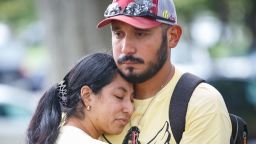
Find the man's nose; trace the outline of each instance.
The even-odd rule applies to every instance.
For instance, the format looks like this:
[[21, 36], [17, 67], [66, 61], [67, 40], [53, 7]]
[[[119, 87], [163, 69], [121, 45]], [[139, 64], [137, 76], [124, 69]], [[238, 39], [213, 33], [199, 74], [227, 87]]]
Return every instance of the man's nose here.
[[129, 36], [126, 36], [123, 40], [121, 47], [122, 47], [121, 50], [123, 54], [128, 55], [134, 55], [132, 54], [136, 53], [136, 46], [135, 42], [133, 38]]

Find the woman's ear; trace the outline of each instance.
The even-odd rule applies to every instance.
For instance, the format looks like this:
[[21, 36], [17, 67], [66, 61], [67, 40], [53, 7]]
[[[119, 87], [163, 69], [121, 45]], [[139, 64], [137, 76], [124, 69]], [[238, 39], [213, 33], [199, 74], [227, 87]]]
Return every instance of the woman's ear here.
[[182, 30], [180, 26], [178, 25], [174, 25], [170, 27], [167, 32], [168, 44], [168, 48], [172, 48], [176, 47], [176, 46], [178, 43], [182, 34]]
[[84, 105], [86, 106], [90, 105], [91, 99], [92, 101], [91, 95], [92, 97], [92, 91], [90, 87], [86, 85], [82, 87], [80, 91], [81, 97], [81, 99]]

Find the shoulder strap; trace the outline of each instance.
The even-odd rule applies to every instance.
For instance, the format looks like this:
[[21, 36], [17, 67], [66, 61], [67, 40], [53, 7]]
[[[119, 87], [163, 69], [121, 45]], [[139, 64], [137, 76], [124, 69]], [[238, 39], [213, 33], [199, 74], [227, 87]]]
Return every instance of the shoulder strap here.
[[202, 82], [204, 82], [204, 80], [190, 73], [186, 73], [182, 75], [182, 76], [179, 80], [175, 88], [170, 102], [169, 111], [169, 118], [172, 131], [174, 137], [177, 143], [178, 144], [179, 144], [182, 137], [182, 133], [184, 132], [185, 128], [185, 122], [188, 103], [193, 92], [196, 87]]

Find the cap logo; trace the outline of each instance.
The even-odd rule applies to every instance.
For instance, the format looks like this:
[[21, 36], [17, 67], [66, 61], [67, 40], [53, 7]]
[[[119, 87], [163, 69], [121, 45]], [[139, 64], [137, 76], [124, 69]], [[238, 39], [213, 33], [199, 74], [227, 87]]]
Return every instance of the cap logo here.
[[169, 12], [166, 10], [164, 10], [162, 16], [167, 19], [169, 18]]

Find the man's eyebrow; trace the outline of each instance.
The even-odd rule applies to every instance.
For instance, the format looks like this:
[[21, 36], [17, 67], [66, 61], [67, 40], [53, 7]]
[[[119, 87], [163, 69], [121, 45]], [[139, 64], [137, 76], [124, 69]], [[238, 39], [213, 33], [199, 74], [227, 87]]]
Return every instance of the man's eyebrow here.
[[134, 28], [135, 31], [146, 31], [144, 32], [149, 31], [150, 31], [150, 29], [146, 29]]
[[117, 25], [113, 25], [112, 23], [111, 28], [112, 31], [119, 30], [120, 28], [121, 27]]

